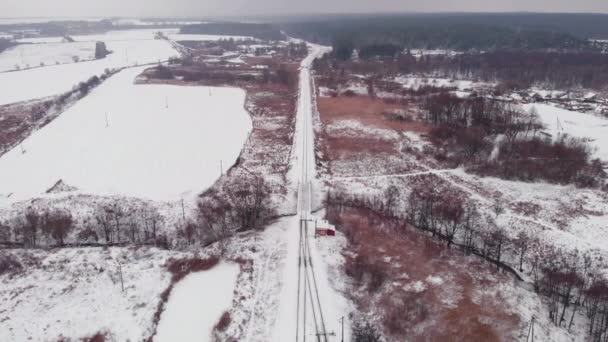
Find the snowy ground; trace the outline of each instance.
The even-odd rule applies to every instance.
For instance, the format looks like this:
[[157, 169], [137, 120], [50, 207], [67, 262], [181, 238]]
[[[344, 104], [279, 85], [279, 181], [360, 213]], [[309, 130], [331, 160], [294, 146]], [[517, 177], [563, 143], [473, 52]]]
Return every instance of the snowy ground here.
[[95, 43], [70, 43], [68, 44], [22, 44], [9, 49], [0, 54], [0, 72], [35, 67], [60, 64], [73, 63], [76, 56], [80, 61], [90, 60], [95, 58]]
[[126, 69], [114, 76], [47, 126], [30, 136], [22, 145], [26, 152], [17, 147], [0, 158], [0, 186], [5, 197], [11, 194], [10, 201], [21, 200], [41, 195], [60, 179], [83, 192], [104, 195], [116, 194], [155, 199], [177, 199], [185, 192], [198, 192], [213, 184], [220, 175], [220, 161], [226, 169], [234, 163], [251, 128], [251, 121], [243, 106], [245, 94], [241, 89], [229, 88], [185, 87], [162, 85], [133, 85], [134, 79], [144, 68]]
[[[61, 336], [73, 339], [88, 337], [100, 332], [108, 332], [110, 341], [141, 341], [151, 334], [153, 326], [152, 318], [157, 308], [160, 295], [170, 283], [171, 274], [163, 267], [168, 258], [184, 256], [184, 253], [172, 252], [151, 248], [130, 249], [118, 248], [82, 248], [78, 249], [60, 249], [48, 252], [40, 250], [6, 252], [17, 255], [26, 268], [24, 273], [12, 276], [0, 275], [0, 341], [58, 341]], [[121, 263], [125, 292], [121, 291], [119, 264]]]
[[595, 156], [603, 160], [608, 160], [608, 119], [597, 116], [567, 110], [544, 104], [527, 104], [522, 107], [526, 110], [536, 108], [540, 118], [547, 128], [546, 131], [554, 137], [558, 137], [561, 134], [567, 134], [573, 137], [586, 138], [590, 140], [590, 144], [596, 149]]
[[472, 80], [460, 80], [444, 78], [430, 77], [424, 77], [412, 75], [402, 75], [394, 78], [394, 81], [400, 84], [405, 88], [415, 90], [417, 90], [424, 86], [430, 86], [440, 88], [456, 88], [458, 94], [475, 89], [493, 87], [494, 85], [489, 83], [470, 81]]
[[[47, 37], [22, 39], [18, 42], [29, 44], [19, 45], [0, 54], [0, 71], [18, 70], [17, 65], [22, 71], [0, 74], [0, 105], [56, 95], [69, 91], [72, 87], [94, 75], [100, 75], [107, 69], [119, 68], [159, 62], [180, 56], [169, 41], [155, 39], [156, 32], [161, 32], [172, 40], [215, 40], [232, 38], [237, 40], [250, 38], [246, 37], [211, 35], [181, 35], [176, 27], [165, 29], [143, 29], [110, 31], [103, 34], [71, 36], [75, 43], [64, 42], [64, 37]], [[95, 41], [105, 42], [108, 50], [114, 52], [101, 60], [91, 60], [94, 55]], [[82, 62], [74, 63], [73, 56], [78, 56]], [[45, 66], [41, 67], [41, 61]]]
[[225, 263], [216, 266], [209, 270], [190, 274], [176, 285], [172, 291], [165, 309], [162, 315], [154, 341], [159, 342], [170, 342], [174, 341], [189, 342], [206, 342], [212, 340], [211, 336], [214, 325], [218, 322], [221, 316], [231, 306], [236, 280], [240, 271], [238, 265]]
[[0, 105], [57, 95], [70, 90], [80, 82], [85, 81], [92, 76], [103, 74], [106, 69], [110, 69], [149, 63], [158, 63], [178, 54], [168, 42], [159, 40], [109, 42], [106, 47], [114, 52], [105, 58], [97, 60], [70, 64], [49, 66], [14, 72], [0, 74], [0, 88], [4, 91], [0, 92]]
[[[115, 30], [106, 32], [101, 34], [83, 35], [78, 35], [70, 36], [75, 42], [92, 42], [101, 41], [105, 42], [118, 41], [149, 40], [154, 40], [156, 33], [161, 32], [166, 35], [179, 33], [179, 28], [146, 29], [122, 30]], [[18, 39], [17, 42], [22, 43], [35, 43], [39, 44], [44, 43], [56, 43], [64, 41], [64, 37], [37, 37], [35, 38], [28, 38]]]

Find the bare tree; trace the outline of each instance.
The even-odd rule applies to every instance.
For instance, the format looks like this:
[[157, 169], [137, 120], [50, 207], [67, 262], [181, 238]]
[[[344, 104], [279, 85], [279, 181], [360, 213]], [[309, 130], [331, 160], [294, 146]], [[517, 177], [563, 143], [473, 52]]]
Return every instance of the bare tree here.
[[98, 228], [103, 236], [107, 245], [113, 242], [113, 224], [112, 226], [113, 217], [111, 213], [108, 208], [102, 205], [102, 206], [97, 207], [96, 211], [95, 216], [98, 226]]
[[386, 212], [390, 215], [392, 215], [395, 206], [398, 199], [399, 192], [397, 187], [395, 185], [391, 185], [385, 190], [384, 194], [385, 202], [385, 208]]
[[530, 238], [528, 234], [523, 230], [521, 230], [517, 235], [516, 239], [513, 241], [518, 251], [519, 257], [519, 268], [520, 272], [523, 272], [523, 264], [524, 258], [529, 246], [530, 242]]
[[25, 244], [33, 247], [37, 246], [37, 241], [39, 236], [39, 232], [40, 228], [43, 223], [44, 218], [37, 208], [32, 207], [28, 207], [25, 212], [24, 217], [23, 233], [24, 239]]
[[45, 232], [47, 235], [54, 239], [59, 246], [62, 247], [64, 246], [66, 237], [73, 227], [73, 219], [71, 213], [64, 210], [54, 210], [49, 212], [46, 219]]
[[115, 241], [120, 243], [121, 237], [121, 231], [122, 221], [126, 214], [119, 201], [114, 201], [111, 205], [107, 206], [105, 210], [111, 217], [113, 221], [114, 225], [114, 229], [116, 236]]

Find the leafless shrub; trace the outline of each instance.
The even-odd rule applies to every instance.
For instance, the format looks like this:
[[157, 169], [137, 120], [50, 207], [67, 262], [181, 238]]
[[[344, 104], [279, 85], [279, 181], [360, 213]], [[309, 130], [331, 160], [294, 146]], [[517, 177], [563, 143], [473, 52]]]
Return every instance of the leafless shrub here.
[[221, 332], [225, 331], [227, 329], [231, 322], [231, 317], [230, 313], [226, 311], [222, 315], [219, 320], [216, 324], [214, 330]]
[[55, 240], [55, 241], [59, 247], [63, 247], [67, 236], [73, 227], [73, 219], [71, 213], [65, 210], [61, 210], [55, 209], [45, 214], [45, 225], [43, 229], [45, 234], [49, 237]]
[[172, 259], [168, 260], [167, 265], [167, 269], [172, 275], [172, 282], [177, 282], [184, 278], [187, 275], [193, 272], [196, 272], [208, 270], [212, 268], [219, 263], [219, 258], [215, 257], [211, 257], [204, 259], [199, 258], [181, 259]]
[[11, 254], [3, 252], [0, 252], [0, 275], [8, 274], [12, 274], [18, 272], [23, 269], [23, 266], [15, 256]]
[[103, 342], [107, 341], [108, 335], [107, 333], [103, 332], [99, 332], [89, 337], [82, 338], [81, 341], [86, 342]]
[[383, 341], [380, 334], [375, 327], [367, 322], [363, 323], [359, 322], [355, 322], [352, 328], [352, 342], [379, 342]]
[[389, 333], [398, 336], [407, 336], [408, 331], [426, 319], [428, 315], [428, 310], [425, 305], [423, 299], [415, 293], [405, 293], [395, 300], [399, 303], [389, 306], [383, 318], [383, 324]]
[[345, 273], [362, 286], [366, 284], [369, 292], [373, 293], [379, 290], [387, 279], [387, 272], [385, 269], [386, 266], [379, 260], [373, 260], [368, 256], [362, 255], [358, 255], [354, 258], [347, 258], [345, 265]]

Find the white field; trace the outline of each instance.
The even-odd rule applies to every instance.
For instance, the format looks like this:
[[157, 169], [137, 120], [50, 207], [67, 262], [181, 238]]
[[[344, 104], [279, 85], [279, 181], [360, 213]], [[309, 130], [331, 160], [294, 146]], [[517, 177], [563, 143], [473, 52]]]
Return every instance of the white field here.
[[[169, 258], [193, 257], [189, 254], [152, 248], [129, 249], [111, 248], [70, 248], [47, 251], [38, 250], [29, 252], [17, 250], [12, 251], [21, 258], [35, 257], [41, 263], [12, 278], [7, 275], [0, 276], [2, 283], [0, 287], [0, 311], [4, 320], [0, 326], [0, 341], [29, 341], [36, 342], [61, 340], [60, 335], [72, 341], [79, 341], [98, 332], [109, 332], [108, 341], [143, 341], [153, 332], [153, 317], [159, 303], [161, 294], [170, 283], [171, 274], [164, 267]], [[118, 266], [121, 262], [125, 292], [122, 291]]]
[[40, 67], [42, 62], [46, 66], [59, 64], [74, 63], [73, 57], [77, 56], [81, 61], [94, 59], [95, 55], [95, 43], [89, 42], [83, 42], [79, 43], [59, 44], [28, 44], [18, 45], [5, 51], [0, 54], [0, 72], [13, 70], [22, 69], [33, 67]]
[[[115, 30], [100, 34], [88, 35], [75, 35], [70, 37], [77, 42], [105, 41], [103, 42], [114, 41], [137, 40], [153, 40], [156, 33], [161, 32], [168, 35], [180, 32], [178, 28], [166, 28], [164, 29], [146, 29], [124, 30]], [[63, 41], [63, 37], [41, 37], [37, 38], [26, 38], [17, 40], [17, 42], [24, 43], [55, 43]]]
[[[77, 42], [71, 43], [63, 43], [63, 37], [53, 37], [21, 39], [19, 42], [32, 44], [22, 46], [0, 53], [0, 71], [16, 70], [16, 64], [22, 69], [27, 65], [37, 68], [8, 73], [0, 73], [0, 105], [57, 95], [71, 90], [75, 85], [95, 75], [101, 75], [107, 69], [119, 68], [165, 61], [171, 57], [178, 57], [179, 53], [172, 47], [171, 42], [154, 39], [155, 34], [160, 31], [173, 40], [180, 40], [211, 41], [230, 38], [238, 40], [245, 39], [250, 37], [203, 35], [181, 35], [176, 27], [167, 29], [143, 29], [110, 31], [104, 34], [94, 35], [71, 36]], [[94, 54], [94, 44], [98, 41], [103, 41], [113, 53], [101, 60], [90, 60]], [[73, 63], [73, 55], [77, 55], [82, 59], [89, 60], [85, 62]], [[44, 62], [46, 66], [40, 67], [40, 62]], [[66, 64], [56, 65], [57, 62]]]
[[[567, 110], [544, 104], [528, 104], [523, 106], [524, 110], [529, 110], [533, 107], [535, 107], [542, 121], [546, 126], [546, 131], [556, 137], [560, 134], [567, 134], [573, 137], [586, 138], [590, 139], [591, 146], [595, 148], [595, 157], [604, 160], [608, 160], [608, 119], [592, 115]], [[558, 125], [558, 120], [561, 128]]]
[[[69, 91], [80, 82], [84, 81], [92, 76], [103, 74], [106, 69], [118, 68], [149, 63], [155, 63], [166, 60], [171, 57], [180, 55], [168, 42], [160, 40], [133, 40], [131, 41], [107, 41], [107, 48], [114, 52], [103, 59], [84, 62], [49, 66], [45, 67], [0, 74], [0, 105], [57, 95]], [[67, 50], [71, 44], [62, 44]]]
[[194, 194], [207, 188], [220, 176], [220, 160], [225, 170], [235, 162], [252, 126], [251, 120], [244, 108], [245, 91], [234, 88], [187, 87], [163, 85], [133, 85], [134, 79], [145, 67], [126, 69], [112, 77], [48, 125], [33, 134], [22, 143], [25, 153], [18, 146], [0, 158], [0, 188], [3, 194], [0, 200], [16, 201], [40, 196], [61, 178], [67, 184], [78, 188], [81, 193], [107, 195], [124, 195], [155, 200], [176, 200], [187, 194]]
[[239, 266], [235, 264], [220, 264], [209, 270], [191, 274], [176, 284], [169, 298], [158, 326], [157, 333], [154, 338], [154, 342], [171, 342], [175, 341], [188, 342], [203, 342], [212, 341], [211, 334], [215, 324], [219, 321], [221, 315], [231, 307], [234, 291], [239, 270]]

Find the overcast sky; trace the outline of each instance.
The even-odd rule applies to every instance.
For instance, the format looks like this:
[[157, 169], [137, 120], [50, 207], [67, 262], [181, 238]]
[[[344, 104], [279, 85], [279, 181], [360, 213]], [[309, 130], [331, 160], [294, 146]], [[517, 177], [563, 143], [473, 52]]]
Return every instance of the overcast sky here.
[[242, 15], [330, 13], [376, 12], [455, 11], [531, 11], [554, 12], [597, 12], [608, 13], [608, 0], [0, 0], [0, 17], [77, 16], [137, 16], [141, 17], [162, 16], [196, 17]]

